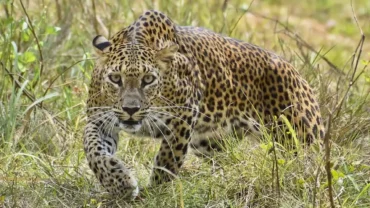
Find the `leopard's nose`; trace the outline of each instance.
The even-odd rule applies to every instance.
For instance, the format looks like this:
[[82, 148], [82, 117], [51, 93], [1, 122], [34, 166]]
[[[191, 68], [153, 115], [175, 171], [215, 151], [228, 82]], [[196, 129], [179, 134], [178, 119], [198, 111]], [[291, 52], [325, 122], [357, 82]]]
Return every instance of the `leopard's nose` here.
[[122, 110], [129, 114], [131, 116], [135, 113], [140, 110], [140, 106], [136, 106], [138, 107], [122, 107]]

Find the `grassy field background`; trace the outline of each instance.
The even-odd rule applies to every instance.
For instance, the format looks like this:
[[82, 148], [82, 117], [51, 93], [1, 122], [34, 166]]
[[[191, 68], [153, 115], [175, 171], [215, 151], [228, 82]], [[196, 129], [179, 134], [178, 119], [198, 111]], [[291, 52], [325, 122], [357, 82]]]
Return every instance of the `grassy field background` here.
[[[364, 41], [360, 58], [356, 52], [361, 36], [360, 27], [366, 37], [370, 37], [370, 0], [353, 0], [353, 12], [350, 0], [311, 0], [307, 1], [285, 0], [257, 0], [253, 1], [231, 0], [220, 1], [170, 0], [110, 0], [104, 1], [86, 0], [26, 0], [20, 1], [0, 0], [0, 207], [234, 207], [329, 207], [328, 184], [325, 171], [324, 153], [316, 143], [307, 149], [299, 149], [296, 157], [279, 146], [274, 154], [269, 152], [272, 145], [269, 134], [259, 139], [246, 138], [240, 143], [229, 138], [224, 152], [216, 155], [215, 160], [205, 162], [190, 155], [178, 179], [157, 187], [146, 189], [154, 155], [158, 147], [158, 143], [148, 138], [136, 138], [122, 134], [118, 154], [125, 162], [133, 167], [143, 189], [139, 200], [128, 202], [105, 193], [88, 167], [83, 151], [82, 137], [85, 121], [84, 108], [95, 55], [90, 41], [98, 34], [110, 36], [131, 23], [146, 9], [158, 9], [169, 15], [177, 24], [200, 26], [252, 43], [273, 51], [289, 60], [308, 81], [317, 93], [326, 125], [330, 124], [329, 135], [331, 142], [331, 171], [333, 178], [333, 196], [336, 207], [370, 207], [370, 71], [366, 68], [370, 58], [370, 41]], [[354, 18], [354, 13], [358, 20], [359, 28]]]

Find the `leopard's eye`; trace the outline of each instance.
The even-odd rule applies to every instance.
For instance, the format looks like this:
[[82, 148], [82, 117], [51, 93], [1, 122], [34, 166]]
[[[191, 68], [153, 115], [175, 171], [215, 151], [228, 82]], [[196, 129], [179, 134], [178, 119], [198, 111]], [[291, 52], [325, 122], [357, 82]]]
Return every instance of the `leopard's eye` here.
[[151, 75], [145, 75], [142, 80], [143, 85], [148, 85], [154, 82], [155, 78], [156, 80], [155, 76]]
[[107, 77], [109, 77], [110, 81], [116, 84], [120, 85], [122, 84], [122, 80], [120, 74], [111, 74]]

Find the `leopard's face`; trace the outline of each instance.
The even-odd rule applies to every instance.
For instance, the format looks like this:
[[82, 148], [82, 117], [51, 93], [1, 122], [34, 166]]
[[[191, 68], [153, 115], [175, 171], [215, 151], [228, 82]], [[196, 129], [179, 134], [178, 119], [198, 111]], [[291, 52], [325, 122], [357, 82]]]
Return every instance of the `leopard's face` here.
[[[140, 44], [130, 43], [126, 43], [113, 45], [108, 42], [107, 47], [102, 50], [103, 60], [96, 65], [95, 72], [100, 72], [100, 81], [95, 82], [95, 88], [100, 90], [102, 100], [99, 107], [111, 109], [108, 112], [116, 118], [116, 126], [127, 132], [136, 132], [141, 128], [143, 121], [147, 116], [155, 100], [161, 98], [163, 76], [167, 70], [168, 62], [172, 60], [172, 56], [176, 53], [174, 49], [165, 49], [157, 51]], [[166, 55], [166, 59], [162, 58]], [[171, 50], [169, 53], [167, 50]]]

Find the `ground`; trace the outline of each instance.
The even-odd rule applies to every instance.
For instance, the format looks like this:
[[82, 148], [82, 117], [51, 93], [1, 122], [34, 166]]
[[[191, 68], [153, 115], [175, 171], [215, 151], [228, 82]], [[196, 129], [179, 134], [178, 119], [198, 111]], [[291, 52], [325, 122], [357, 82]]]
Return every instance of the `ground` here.
[[[0, 21], [0, 147], [0, 207], [98, 207], [104, 206], [131, 207], [329, 207], [328, 185], [324, 165], [324, 155], [316, 144], [307, 149], [299, 149], [296, 156], [277, 145], [274, 152], [269, 151], [273, 144], [267, 134], [260, 138], [247, 138], [239, 143], [230, 138], [224, 152], [216, 155], [213, 161], [204, 161], [192, 156], [188, 158], [179, 178], [161, 186], [142, 190], [140, 198], [132, 202], [126, 202], [105, 193], [88, 167], [82, 145], [82, 131], [85, 124], [84, 110], [88, 86], [95, 56], [91, 41], [96, 34], [109, 36], [131, 23], [146, 9], [153, 8], [164, 12], [178, 24], [200, 26], [252, 43], [273, 51], [289, 60], [308, 81], [317, 94], [324, 119], [329, 128], [329, 137], [331, 141], [331, 171], [333, 178], [333, 192], [335, 205], [345, 207], [370, 207], [370, 101], [368, 97], [370, 88], [370, 72], [364, 68], [370, 59], [370, 42], [365, 39], [356, 72], [351, 58], [362, 36], [353, 15], [350, 0], [303, 1], [298, 4], [294, 0], [274, 1], [270, 0], [250, 1], [235, 0], [225, 1], [178, 1], [158, 0], [154, 3], [145, 0], [127, 1], [51, 1], [47, 0], [15, 1], [6, 0], [1, 2]], [[153, 159], [159, 144], [150, 138], [137, 138], [122, 134], [118, 154], [127, 163], [134, 167], [142, 188], [147, 186]], [[353, 10], [366, 38], [370, 37], [370, 2], [366, 0], [353, 1]]]

